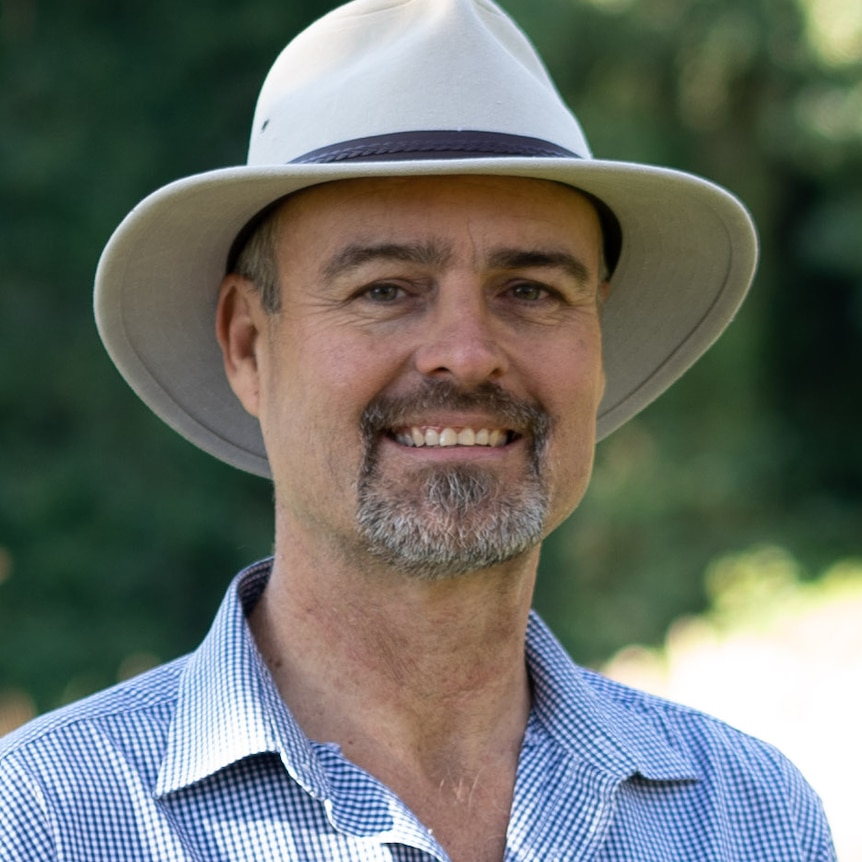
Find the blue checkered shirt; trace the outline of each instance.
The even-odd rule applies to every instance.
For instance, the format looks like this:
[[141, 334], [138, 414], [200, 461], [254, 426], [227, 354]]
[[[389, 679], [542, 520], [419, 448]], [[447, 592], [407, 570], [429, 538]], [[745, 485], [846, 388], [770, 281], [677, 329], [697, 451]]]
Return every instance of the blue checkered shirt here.
[[[446, 854], [426, 828], [388, 788], [344, 758], [336, 745], [309, 741], [286, 709], [256, 648], [245, 619], [269, 577], [268, 561], [241, 572], [229, 591], [206, 639], [196, 652], [34, 721], [0, 741], [0, 860], [63, 860], [67, 862], [120, 862], [124, 860], [352, 860], [446, 860]], [[631, 690], [575, 665], [535, 614], [528, 625], [527, 656], [534, 702], [522, 746], [504, 860], [630, 860], [634, 862], [694, 860], [835, 860], [829, 832], [819, 801], [794, 767], [771, 747], [692, 710]]]

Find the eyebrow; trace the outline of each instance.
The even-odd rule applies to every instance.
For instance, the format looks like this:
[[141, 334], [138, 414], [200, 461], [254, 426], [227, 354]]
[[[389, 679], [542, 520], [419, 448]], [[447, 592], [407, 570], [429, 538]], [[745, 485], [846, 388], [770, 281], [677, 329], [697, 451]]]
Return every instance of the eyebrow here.
[[524, 250], [515, 248], [497, 250], [491, 254], [489, 262], [492, 267], [498, 269], [518, 269], [539, 268], [560, 269], [578, 281], [584, 283], [589, 282], [591, 273], [589, 267], [581, 260], [568, 252], [553, 250]]
[[444, 266], [451, 260], [452, 251], [441, 243], [433, 242], [418, 244], [383, 243], [369, 245], [353, 244], [341, 250], [328, 260], [322, 269], [323, 276], [330, 281], [370, 261], [391, 261], [413, 263], [431, 266]]

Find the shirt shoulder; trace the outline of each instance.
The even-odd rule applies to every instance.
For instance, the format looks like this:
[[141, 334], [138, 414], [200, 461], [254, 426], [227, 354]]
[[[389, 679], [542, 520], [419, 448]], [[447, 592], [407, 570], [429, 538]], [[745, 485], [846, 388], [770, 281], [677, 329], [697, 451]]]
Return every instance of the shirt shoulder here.
[[610, 777], [619, 782], [605, 850], [607, 859], [741, 859], [834, 860], [830, 831], [819, 798], [793, 764], [774, 747], [700, 711], [627, 686], [575, 664], [544, 625], [535, 615], [528, 630], [527, 651], [534, 691], [534, 711], [547, 738], [576, 764], [589, 764], [596, 776]]
[[178, 684], [187, 659], [181, 658], [37, 718], [0, 739], [0, 858], [7, 860], [53, 859], [61, 857], [59, 846], [83, 831], [87, 822], [120, 814], [126, 801], [151, 794], [164, 753], [169, 727], [176, 709]]
[[730, 725], [718, 718], [693, 708], [626, 685], [611, 679], [596, 671], [582, 668], [581, 672], [585, 681], [600, 698], [646, 723], [676, 750], [682, 750], [698, 766], [701, 773], [713, 772], [715, 760], [731, 759], [735, 762], [742, 760], [753, 766], [759, 763], [767, 771], [777, 768], [780, 772], [792, 764], [776, 747]]
[[51, 740], [73, 737], [81, 727], [105, 727], [130, 722], [147, 721], [148, 715], [159, 715], [176, 703], [179, 679], [188, 657], [184, 656], [70, 704], [41, 715], [0, 739], [0, 763], [26, 755], [28, 751], [39, 748], [43, 744], [50, 744]]
[[757, 843], [797, 848], [801, 859], [830, 861], [835, 859], [830, 829], [819, 797], [792, 761], [773, 745], [742, 731], [715, 717], [690, 707], [623, 685], [594, 671], [582, 669], [585, 681], [601, 698], [643, 721], [695, 767], [699, 777], [688, 790], [693, 809], [704, 819], [706, 812], [721, 813], [721, 819], [727, 832], [726, 843], [740, 842], [734, 851], [745, 855]]
[[176, 708], [178, 684], [186, 658], [159, 667], [127, 681], [39, 717], [0, 739], [0, 859], [9, 860], [51, 859], [56, 857], [57, 811], [89, 811], [100, 798], [113, 798], [122, 782], [133, 781], [143, 792], [151, 792], [164, 753], [169, 726]]

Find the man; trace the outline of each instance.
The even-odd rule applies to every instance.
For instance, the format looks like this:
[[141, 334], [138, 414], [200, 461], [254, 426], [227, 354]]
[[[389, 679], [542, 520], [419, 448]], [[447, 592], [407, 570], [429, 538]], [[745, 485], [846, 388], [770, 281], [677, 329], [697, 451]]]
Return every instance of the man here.
[[0, 751], [0, 845], [5, 859], [671, 860], [827, 860], [835, 857], [819, 802], [793, 767], [772, 749], [698, 713], [631, 691], [574, 666], [530, 608], [541, 540], [577, 506], [588, 484], [595, 441], [641, 409], [705, 350], [731, 318], [751, 280], [755, 259], [754, 229], [738, 201], [702, 180], [656, 168], [592, 161], [581, 133], [522, 34], [489, 0], [357, 0], [321, 19], [286, 48], [264, 85], [254, 120], [249, 165], [188, 178], [153, 194], [129, 215], [106, 248], [97, 275], [96, 308], [100, 331], [113, 360], [143, 399], [179, 432], [226, 462], [274, 479], [276, 554], [238, 575], [206, 640], [195, 653], [35, 722], [5, 740]]

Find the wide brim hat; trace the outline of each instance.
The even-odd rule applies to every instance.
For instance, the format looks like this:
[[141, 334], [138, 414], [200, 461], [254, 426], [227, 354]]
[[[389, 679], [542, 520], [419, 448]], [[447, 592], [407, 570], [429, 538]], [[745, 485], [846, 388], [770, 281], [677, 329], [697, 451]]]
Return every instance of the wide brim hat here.
[[120, 224], [103, 252], [96, 275], [95, 308], [99, 333], [115, 365], [144, 402], [171, 427], [199, 447], [235, 467], [264, 476], [271, 475], [258, 421], [245, 412], [228, 385], [213, 328], [218, 291], [237, 239], [261, 211], [283, 196], [317, 184], [359, 177], [486, 175], [534, 178], [567, 184], [600, 200], [612, 273], [611, 290], [602, 310], [603, 356], [607, 383], [597, 418], [597, 437], [605, 437], [652, 401], [704, 353], [732, 319], [753, 277], [757, 253], [756, 233], [745, 207], [726, 190], [693, 175], [657, 167], [593, 158], [577, 120], [563, 103], [531, 44], [510, 18], [489, 0], [356, 0], [324, 16], [293, 40], [278, 58], [264, 83], [255, 113], [247, 164], [203, 173], [173, 182], [145, 198]]

